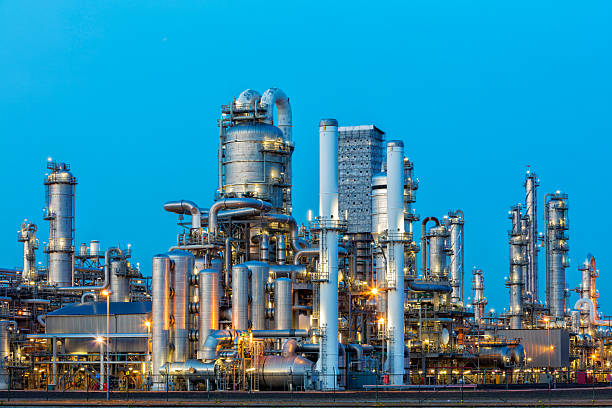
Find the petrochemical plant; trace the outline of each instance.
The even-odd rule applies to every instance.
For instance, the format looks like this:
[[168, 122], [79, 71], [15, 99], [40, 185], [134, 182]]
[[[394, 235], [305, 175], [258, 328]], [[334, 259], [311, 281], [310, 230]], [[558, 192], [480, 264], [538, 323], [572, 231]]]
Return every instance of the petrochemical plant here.
[[[384, 133], [375, 126], [340, 126], [335, 119], [321, 119], [319, 130], [319, 211], [303, 225], [292, 216], [292, 113], [288, 96], [274, 87], [262, 93], [247, 89], [220, 111], [218, 157], [218, 187], [211, 203], [201, 206], [190, 197], [165, 203], [161, 209], [178, 216], [177, 244], [152, 257], [152, 271], [144, 273], [131, 259], [130, 245], [103, 248], [100, 242], [75, 243], [75, 178], [68, 164], [48, 160], [44, 219], [48, 225], [48, 241], [41, 247], [36, 234], [40, 226], [25, 220], [16, 237], [23, 245], [23, 268], [1, 269], [0, 320], [0, 389], [101, 390], [337, 390], [406, 387], [429, 384], [575, 382], [602, 380], [596, 376], [612, 361], [609, 325], [598, 309], [596, 258], [589, 254], [578, 269], [582, 281], [578, 289], [566, 287], [569, 233], [568, 196], [560, 192], [544, 195], [544, 225], [538, 226], [538, 178], [532, 171], [525, 174], [525, 201], [509, 210], [508, 312], [495, 314], [486, 309], [485, 284], [488, 271], [474, 268], [467, 283], [464, 259], [464, 223], [470, 220], [461, 210], [421, 217], [413, 210], [418, 186], [413, 163], [406, 157], [402, 140], [384, 140]], [[571, 289], [581, 296], [574, 305], [567, 304]], [[421, 228], [420, 241], [415, 238], [415, 228]], [[41, 261], [40, 248], [46, 256], [46, 267]]]

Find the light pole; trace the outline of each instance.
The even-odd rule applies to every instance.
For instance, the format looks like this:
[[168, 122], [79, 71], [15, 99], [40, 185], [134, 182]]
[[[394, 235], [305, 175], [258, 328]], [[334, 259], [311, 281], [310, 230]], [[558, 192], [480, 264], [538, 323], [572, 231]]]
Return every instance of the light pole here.
[[549, 385], [549, 389], [551, 385], [550, 367], [551, 369], [551, 354], [550, 333], [550, 327], [549, 322], [550, 324], [550, 318], [546, 315], [543, 320], [546, 322], [547, 328], [548, 349], [548, 373], [549, 379], [548, 378]]
[[107, 312], [106, 315], [106, 361], [107, 362], [106, 369], [106, 399], [109, 400], [111, 395], [109, 394], [110, 388], [110, 328], [110, 296], [112, 291], [107, 289], [103, 289], [101, 294], [106, 297]]
[[99, 374], [100, 372], [99, 390], [102, 391], [104, 390], [103, 386], [104, 378], [104, 339], [102, 336], [98, 336], [95, 341], [99, 344], [100, 348], [100, 363]]
[[[151, 332], [150, 334], [151, 326], [151, 321], [147, 320], [145, 320], [145, 325], [147, 329], [146, 353], [146, 361], [147, 361], [146, 365], [147, 369], [146, 378], [150, 377], [151, 371], [151, 362], [149, 349], [151, 338], [150, 340]], [[143, 371], [143, 375], [145, 374]]]

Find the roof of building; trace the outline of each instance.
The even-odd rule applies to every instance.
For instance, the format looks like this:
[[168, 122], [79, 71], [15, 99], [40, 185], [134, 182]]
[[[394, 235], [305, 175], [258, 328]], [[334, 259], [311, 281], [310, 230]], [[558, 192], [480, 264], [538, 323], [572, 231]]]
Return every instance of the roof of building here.
[[386, 133], [374, 125], [370, 124], [370, 125], [349, 126], [341, 126], [338, 128], [339, 132], [358, 131], [371, 130], [375, 130], [381, 133], [381, 134], [385, 134]]
[[[106, 315], [107, 311], [106, 301], [97, 301], [99, 302], [76, 303], [68, 305], [47, 314], [49, 316], [81, 316], [102, 315]], [[109, 311], [111, 315], [124, 314], [146, 314], [152, 312], [152, 302], [110, 302], [109, 307]]]

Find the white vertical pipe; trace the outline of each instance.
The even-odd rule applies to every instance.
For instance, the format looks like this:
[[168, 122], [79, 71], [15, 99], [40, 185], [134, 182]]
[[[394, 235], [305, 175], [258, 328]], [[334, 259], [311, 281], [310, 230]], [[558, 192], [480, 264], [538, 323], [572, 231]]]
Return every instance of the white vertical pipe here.
[[320, 261], [321, 275], [328, 278], [320, 284], [320, 318], [321, 338], [319, 366], [323, 389], [335, 389], [337, 385], [338, 363], [338, 234], [336, 229], [326, 229], [325, 226], [338, 222], [338, 122], [334, 119], [325, 119], [320, 122], [319, 138], [320, 146], [320, 194], [319, 213], [321, 225], [321, 234], [325, 236], [325, 242], [320, 244]]
[[391, 283], [387, 293], [387, 322], [389, 338], [388, 343], [388, 364], [391, 384], [398, 385], [403, 383], [404, 371], [404, 247], [402, 240], [404, 232], [404, 160], [403, 141], [389, 141], [387, 145], [387, 205], [389, 246], [388, 251], [393, 253], [389, 255], [390, 260], [387, 264], [387, 280]]

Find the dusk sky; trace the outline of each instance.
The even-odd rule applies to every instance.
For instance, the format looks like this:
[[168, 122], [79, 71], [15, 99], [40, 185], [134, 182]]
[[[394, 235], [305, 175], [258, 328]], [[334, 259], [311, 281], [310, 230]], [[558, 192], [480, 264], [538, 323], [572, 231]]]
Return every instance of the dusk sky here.
[[[509, 300], [503, 277], [508, 275], [508, 207], [524, 200], [523, 180], [527, 164], [540, 176], [539, 204], [542, 227], [545, 193], [561, 190], [569, 194], [571, 266], [567, 270], [567, 286], [574, 289], [579, 283], [578, 266], [589, 251], [595, 255], [601, 274], [599, 282], [601, 312], [612, 316], [612, 281], [610, 161], [612, 125], [612, 1], [446, 1], [424, 0], [374, 2], [230, 1], [48, 1], [0, 0], [0, 171], [3, 176], [0, 209], [0, 267], [20, 267], [21, 249], [15, 234], [24, 217], [38, 223], [40, 242], [46, 241], [48, 224], [42, 220], [46, 158], [69, 162], [78, 181], [76, 204], [76, 243], [99, 239], [103, 247], [131, 242], [134, 258], [149, 276], [152, 256], [165, 251], [176, 242], [176, 216], [162, 211], [164, 201], [189, 198], [205, 208], [211, 205], [217, 182], [217, 121], [221, 104], [227, 104], [244, 89], [282, 88], [291, 99], [294, 122], [294, 216], [305, 222], [308, 209], [318, 209], [318, 120], [333, 117], [342, 125], [374, 124], [386, 132], [387, 139], [402, 139], [420, 181], [416, 209], [421, 216], [442, 216], [452, 209], [462, 209], [465, 214], [466, 293], [470, 293], [471, 268], [476, 265], [484, 270], [488, 305], [501, 312]], [[540, 295], [543, 299], [544, 252], [540, 253]], [[578, 299], [573, 291], [569, 306]], [[46, 258], [40, 249], [37, 260]]]

